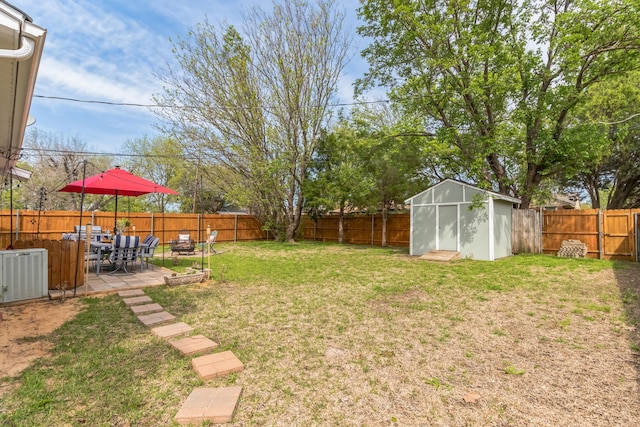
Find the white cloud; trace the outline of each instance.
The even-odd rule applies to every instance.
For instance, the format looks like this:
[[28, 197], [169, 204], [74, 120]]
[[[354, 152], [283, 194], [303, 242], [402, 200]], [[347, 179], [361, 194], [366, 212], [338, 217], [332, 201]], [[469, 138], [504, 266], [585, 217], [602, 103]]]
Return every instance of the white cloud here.
[[124, 75], [122, 79], [81, 68], [77, 64], [61, 62], [53, 58], [43, 58], [40, 68], [38, 79], [38, 84], [48, 92], [60, 96], [68, 94], [86, 99], [130, 103], [148, 103], [154, 90], [156, 89], [156, 85], [141, 85]]

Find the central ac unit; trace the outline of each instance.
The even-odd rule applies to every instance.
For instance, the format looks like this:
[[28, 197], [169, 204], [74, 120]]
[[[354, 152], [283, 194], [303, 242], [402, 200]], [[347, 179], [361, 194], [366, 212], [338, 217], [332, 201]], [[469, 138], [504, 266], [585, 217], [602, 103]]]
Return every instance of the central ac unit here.
[[7, 250], [0, 251], [0, 302], [11, 302], [44, 297], [48, 295], [48, 251], [45, 249], [23, 249], [21, 250]]

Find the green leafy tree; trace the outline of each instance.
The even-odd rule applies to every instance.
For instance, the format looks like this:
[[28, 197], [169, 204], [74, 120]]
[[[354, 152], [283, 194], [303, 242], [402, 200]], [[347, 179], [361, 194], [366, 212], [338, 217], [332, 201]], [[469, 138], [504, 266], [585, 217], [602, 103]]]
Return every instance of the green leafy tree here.
[[590, 140], [577, 140], [565, 134], [571, 115], [589, 87], [599, 82], [638, 68], [640, 52], [640, 4], [634, 0], [528, 0], [467, 0], [365, 0], [358, 12], [365, 23], [359, 30], [360, 34], [372, 38], [374, 42], [362, 52], [371, 68], [358, 85], [359, 91], [380, 83], [390, 89], [390, 96], [404, 107], [407, 112], [423, 117], [423, 134], [433, 136], [431, 147], [438, 173], [447, 176], [460, 176], [484, 186], [522, 199], [522, 207], [527, 208], [542, 182], [560, 177], [566, 168], [578, 169], [591, 154]]
[[[87, 177], [112, 167], [112, 159], [108, 156], [102, 156], [88, 155], [88, 145], [78, 137], [57, 133], [44, 132], [35, 128], [27, 132], [24, 145], [25, 159], [33, 173], [29, 181], [23, 184], [24, 207], [36, 210], [80, 210], [81, 195], [77, 193], [62, 193], [57, 191], [69, 183], [82, 179], [84, 173]], [[104, 209], [113, 201], [113, 196], [86, 194], [84, 200], [84, 210], [90, 210]]]
[[640, 207], [640, 118], [637, 114], [640, 110], [640, 73], [636, 72], [626, 75], [621, 75], [594, 85], [586, 92], [585, 99], [571, 123], [580, 130], [580, 138], [591, 139], [599, 139], [600, 150], [594, 150], [592, 158], [577, 174], [568, 177], [568, 183], [581, 187], [589, 194], [592, 208], [620, 209]]
[[425, 178], [423, 160], [424, 162], [425, 137], [413, 135], [414, 124], [406, 117], [402, 117], [387, 104], [371, 104], [354, 109], [352, 116], [357, 133], [356, 150], [361, 162], [364, 166], [364, 181], [370, 183], [368, 191], [358, 202], [376, 212], [380, 209], [382, 213], [382, 246], [386, 246], [386, 228], [390, 209], [404, 204], [404, 200], [415, 193], [424, 189], [428, 182]]
[[264, 222], [277, 238], [292, 241], [299, 226], [305, 198], [303, 185], [323, 128], [327, 126], [330, 115], [329, 103], [337, 88], [338, 79], [345, 65], [351, 37], [342, 31], [344, 13], [338, 11], [335, 0], [321, 0], [314, 4], [297, 0], [274, 3], [272, 12], [268, 13], [257, 7], [244, 13], [243, 34], [232, 26], [214, 26], [206, 22], [197, 26], [188, 37], [175, 43], [174, 53], [181, 68], [166, 70], [160, 77], [165, 83], [165, 93], [158, 98], [159, 103], [186, 107], [158, 110], [164, 121], [163, 129], [196, 151], [204, 153], [203, 161], [218, 168], [208, 168], [228, 199], [237, 205], [247, 207]]
[[[178, 177], [182, 171], [190, 168], [190, 164], [184, 157], [183, 151], [177, 141], [171, 138], [160, 136], [151, 138], [144, 136], [135, 139], [126, 141], [122, 148], [123, 154], [127, 155], [122, 161], [123, 168], [137, 175], [166, 187], [172, 188], [180, 192], [180, 188], [174, 188], [174, 184], [178, 183]], [[169, 204], [175, 202], [176, 196], [159, 193], [153, 193], [128, 200], [129, 206], [133, 206], [132, 211], [144, 211], [161, 212], [166, 211]]]
[[362, 158], [355, 149], [357, 137], [354, 129], [346, 119], [341, 119], [331, 132], [322, 137], [310, 170], [310, 175], [305, 182], [306, 205], [313, 217], [335, 209], [339, 210], [338, 242], [342, 243], [344, 239], [344, 221], [347, 208], [356, 207], [365, 200], [373, 183], [367, 180], [365, 166]]

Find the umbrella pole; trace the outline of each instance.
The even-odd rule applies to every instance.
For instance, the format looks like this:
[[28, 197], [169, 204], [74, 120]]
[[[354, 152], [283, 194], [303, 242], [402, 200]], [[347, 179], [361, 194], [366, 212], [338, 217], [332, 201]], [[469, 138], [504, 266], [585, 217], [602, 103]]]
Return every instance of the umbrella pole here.
[[163, 245], [162, 256], [162, 267], [166, 266], [165, 265], [165, 250], [164, 246], [165, 242], [165, 216], [164, 201], [164, 197], [163, 195], [162, 202], [162, 241]]
[[[83, 172], [82, 187], [81, 196], [80, 213], [78, 235], [76, 257], [76, 263], [75, 274], [73, 284], [74, 282], [74, 289], [73, 294], [75, 298], [76, 295], [77, 284], [78, 268], [78, 263], [80, 251], [80, 242], [82, 219], [83, 211], [83, 207], [85, 192], [86, 165], [87, 161], [83, 159]], [[86, 278], [85, 277], [85, 286], [89, 286], [86, 282]]]
[[114, 222], [114, 236], [117, 232], [117, 221], [118, 203], [118, 191], [116, 188], [115, 193], [115, 203]]

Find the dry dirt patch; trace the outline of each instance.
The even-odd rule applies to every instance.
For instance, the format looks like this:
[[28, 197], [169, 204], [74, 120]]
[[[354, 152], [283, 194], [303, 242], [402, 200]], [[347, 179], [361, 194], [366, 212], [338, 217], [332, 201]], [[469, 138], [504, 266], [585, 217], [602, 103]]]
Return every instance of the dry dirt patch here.
[[72, 300], [68, 299], [63, 302], [57, 301], [35, 302], [19, 305], [0, 307], [0, 378], [7, 376], [16, 376], [26, 368], [33, 360], [47, 355], [51, 349], [51, 343], [47, 341], [46, 336], [63, 324], [74, 317], [82, 308], [81, 300]]

